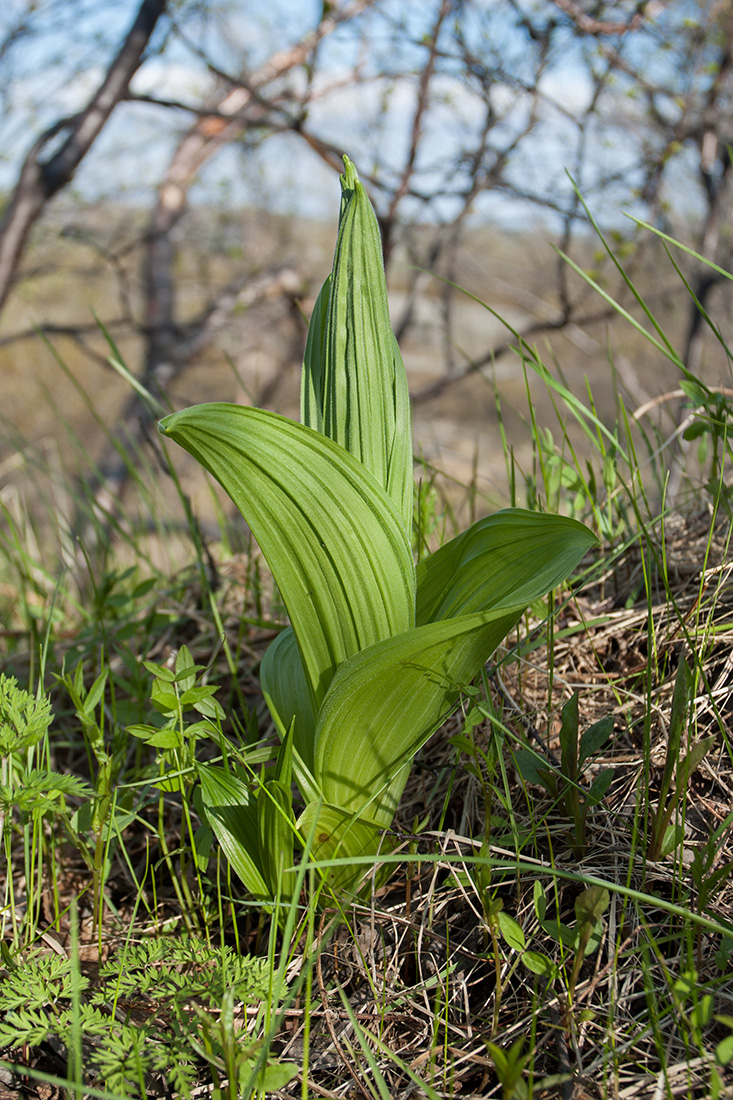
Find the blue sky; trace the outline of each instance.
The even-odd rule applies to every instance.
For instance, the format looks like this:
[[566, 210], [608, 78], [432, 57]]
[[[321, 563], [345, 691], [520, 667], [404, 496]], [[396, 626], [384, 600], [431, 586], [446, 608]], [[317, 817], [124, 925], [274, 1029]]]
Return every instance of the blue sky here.
[[[42, 0], [34, 17], [34, 33], [8, 53], [8, 62], [0, 73], [6, 108], [0, 121], [0, 187], [11, 188], [30, 140], [51, 122], [82, 107], [103, 76], [104, 70], [137, 10], [138, 0], [99, 4], [98, 0]], [[246, 154], [225, 150], [206, 169], [191, 195], [194, 201], [258, 202], [265, 189], [274, 208], [327, 217], [338, 193], [337, 179], [298, 138], [274, 137]], [[176, 134], [191, 116], [126, 103], [121, 105], [76, 177], [75, 188], [85, 198], [119, 194], [135, 200], [148, 198], [174, 146]], [[219, 0], [212, 19], [190, 19], [193, 0], [182, 0], [173, 9], [189, 37], [196, 40], [223, 69], [236, 70], [246, 52], [249, 64], [258, 64], [274, 50], [294, 43], [315, 22], [321, 5], [310, 0]], [[312, 110], [310, 121], [320, 135], [345, 148], [367, 173], [377, 157], [386, 168], [400, 163], [408, 139], [415, 80], [401, 80], [390, 89], [386, 82], [368, 82], [358, 88], [346, 87]], [[544, 80], [546, 122], [542, 132], [515, 160], [519, 183], [569, 193], [565, 169], [573, 169], [575, 130], [558, 108], [582, 108], [591, 88], [574, 39], [568, 36], [562, 59]], [[461, 139], [468, 138], [480, 123], [479, 103], [460, 82], [445, 75], [434, 82], [436, 100], [419, 165], [425, 189], [437, 186], [455, 157]], [[195, 102], [211, 88], [211, 78], [195, 51], [171, 37], [162, 55], [153, 54], [136, 75], [133, 90]], [[381, 0], [387, 15], [405, 22], [402, 57], [394, 56], [394, 41], [376, 27], [370, 43], [375, 55], [389, 44], [395, 68], [422, 52], [413, 42], [427, 27], [424, 14], [434, 9], [422, 0]], [[348, 25], [325, 43], [321, 60], [325, 80], [338, 81], [359, 58], [359, 44]], [[520, 76], [523, 63], [522, 44], [508, 18], [493, 19], [491, 45]], [[591, 173], [630, 162], [637, 153], [628, 140], [615, 143], [597, 141], [591, 156]], [[511, 220], [527, 218], [523, 208], [492, 193], [481, 200], [484, 214], [493, 210]], [[521, 123], [523, 107], [520, 93], [512, 105], [499, 100], [512, 92], [497, 90], [497, 109], [506, 112], [505, 133]], [[27, 6], [27, 0], [9, 0], [0, 13], [0, 31], [12, 25]], [[217, 12], [225, 13], [227, 34], [221, 35]], [[486, 0], [501, 14], [503, 0]], [[166, 27], [161, 24], [155, 45], [164, 39]]]

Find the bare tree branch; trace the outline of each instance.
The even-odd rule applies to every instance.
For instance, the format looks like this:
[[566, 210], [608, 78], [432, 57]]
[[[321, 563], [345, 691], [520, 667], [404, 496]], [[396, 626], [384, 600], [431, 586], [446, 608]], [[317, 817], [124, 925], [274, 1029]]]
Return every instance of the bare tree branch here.
[[173, 156], [159, 189], [157, 202], [150, 224], [144, 270], [146, 311], [145, 326], [150, 335], [143, 374], [144, 386], [162, 386], [169, 380], [175, 357], [173, 348], [175, 311], [173, 269], [175, 246], [171, 235], [173, 228], [185, 211], [188, 190], [205, 163], [221, 148], [240, 134], [248, 123], [247, 108], [254, 103], [259, 109], [261, 89], [305, 62], [316, 46], [340, 24], [364, 11], [375, 0], [355, 0], [350, 4], [328, 10], [315, 29], [294, 46], [274, 54], [251, 76], [223, 94], [210, 113], [196, 122], [182, 139]]
[[634, 13], [627, 21], [600, 19], [586, 13], [577, 0], [553, 0], [554, 5], [571, 18], [579, 33], [592, 36], [605, 35], [619, 36], [639, 29], [645, 19], [659, 13], [663, 5], [662, 0], [640, 0]]
[[399, 182], [393, 193], [386, 213], [381, 220], [385, 264], [389, 262], [395, 218], [400, 200], [407, 194], [421, 140], [423, 118], [428, 104], [430, 83], [435, 69], [438, 39], [442, 24], [449, 14], [453, 0], [441, 0], [432, 33], [426, 44], [428, 48], [428, 56], [420, 76], [416, 103], [412, 121], [410, 146]]
[[[143, 52], [166, 5], [166, 0], [143, 0], [132, 27], [99, 88], [86, 108], [73, 118], [61, 120], [48, 129], [34, 144], [26, 158], [17, 184], [0, 227], [0, 311], [5, 302], [29, 232], [49, 199], [69, 183], [117, 104], [125, 97], [130, 80], [141, 63]], [[52, 139], [67, 130], [68, 134], [60, 148], [45, 161], [41, 157]]]

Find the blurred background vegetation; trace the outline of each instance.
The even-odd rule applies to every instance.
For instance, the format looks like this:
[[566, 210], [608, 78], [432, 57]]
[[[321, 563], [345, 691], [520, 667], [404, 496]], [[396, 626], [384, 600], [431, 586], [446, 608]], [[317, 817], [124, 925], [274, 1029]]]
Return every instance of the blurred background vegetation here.
[[[118, 360], [166, 409], [209, 399], [244, 400], [296, 416], [299, 368], [309, 311], [332, 256], [341, 155], [354, 159], [380, 216], [393, 312], [415, 399], [415, 445], [426, 462], [477, 488], [480, 509], [508, 499], [505, 453], [498, 429], [497, 397], [515, 461], [528, 471], [537, 437], [520, 426], [530, 385], [539, 432], [556, 423], [547, 388], [527, 382], [511, 331], [464, 290], [497, 312], [581, 399], [589, 379], [599, 415], [612, 423], [620, 394], [629, 413], [670, 436], [685, 416], [678, 370], [641, 338], [559, 255], [558, 248], [636, 316], [634, 300], [588, 221], [579, 193], [693, 374], [715, 388], [731, 385], [725, 345], [706, 332], [702, 312], [712, 312], [726, 330], [731, 284], [677, 252], [700, 311], [664, 254], [664, 243], [632, 220], [642, 218], [724, 268], [730, 266], [733, 11], [723, 0], [371, 0], [238, 2], [234, 0], [123, 0], [111, 6], [84, 0], [9, 0], [0, 14], [1, 178], [4, 212], [0, 228], [1, 495], [9, 516], [53, 558], [74, 556], [59, 531], [60, 514], [74, 537], [119, 521], [131, 480], [159, 467], [153, 409], [109, 361]], [[206, 531], [216, 517], [207, 493], [186, 477]], [[177, 498], [164, 492], [158, 506], [176, 528]], [[85, 487], [86, 514], [67, 491], [70, 475]], [[676, 491], [673, 447], [667, 450], [671, 500]]]

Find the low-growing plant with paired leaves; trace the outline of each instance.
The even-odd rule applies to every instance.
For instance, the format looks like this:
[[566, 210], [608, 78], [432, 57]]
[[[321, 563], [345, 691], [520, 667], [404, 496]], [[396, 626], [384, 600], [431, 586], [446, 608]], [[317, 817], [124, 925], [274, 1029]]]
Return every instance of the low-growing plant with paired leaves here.
[[[28, 936], [41, 909], [42, 877], [35, 854], [45, 839], [45, 824], [50, 817], [66, 814], [66, 800], [73, 796], [87, 796], [91, 793], [88, 784], [74, 776], [60, 774], [50, 769], [44, 747], [53, 716], [49, 697], [40, 688], [34, 695], [19, 687], [16, 678], [0, 674], [0, 847], [7, 869], [12, 865], [13, 822], [15, 817], [23, 834], [24, 875], [26, 899], [25, 932]], [[12, 875], [6, 873], [2, 890], [0, 932], [4, 933], [7, 920], [17, 944], [21, 921], [16, 906]]]
[[651, 860], [658, 860], [669, 854], [682, 843], [684, 836], [684, 825], [679, 821], [672, 820], [683, 799], [690, 779], [714, 744], [716, 739], [710, 737], [690, 742], [687, 751], [683, 750], [682, 741], [693, 696], [694, 679], [684, 654], [679, 660], [672, 700], [667, 747], [656, 807], [649, 805], [649, 817], [650, 831], [647, 857]]
[[[479, 521], [415, 565], [412, 552], [413, 474], [410, 404], [405, 368], [391, 327], [377, 219], [353, 166], [346, 158], [334, 266], [317, 299], [309, 327], [301, 383], [301, 423], [255, 408], [216, 403], [185, 409], [161, 420], [161, 432], [188, 450], [222, 484], [250, 526], [281, 592], [291, 623], [270, 646], [261, 665], [261, 687], [282, 741], [276, 769], [255, 787], [222, 768], [202, 766], [199, 771], [206, 815], [232, 865], [255, 897], [271, 898], [290, 888], [282, 874], [294, 865], [294, 845], [307, 839], [315, 860], [348, 860], [328, 873], [330, 890], [352, 892], [384, 844], [416, 753], [457, 705], [461, 687], [473, 679], [528, 606], [566, 579], [596, 539], [581, 523], [562, 517], [509, 508]], [[306, 806], [295, 820], [291, 780], [295, 779]]]
[[580, 785], [583, 774], [594, 756], [612, 734], [614, 722], [613, 715], [605, 716], [591, 726], [580, 737], [579, 728], [579, 697], [576, 691], [563, 707], [560, 734], [561, 761], [558, 768], [548, 764], [535, 750], [524, 748], [515, 751], [515, 762], [523, 781], [543, 786], [558, 805], [571, 825], [569, 844], [579, 858], [585, 854], [587, 843], [587, 822], [589, 811], [600, 804], [607, 792], [614, 775], [612, 768], [602, 769], [585, 790]]

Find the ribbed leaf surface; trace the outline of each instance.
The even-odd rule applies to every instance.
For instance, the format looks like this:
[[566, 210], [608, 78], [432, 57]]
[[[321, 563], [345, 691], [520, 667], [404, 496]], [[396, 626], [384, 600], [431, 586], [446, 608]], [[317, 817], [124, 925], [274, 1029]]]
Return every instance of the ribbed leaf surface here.
[[408, 629], [414, 622], [414, 564], [403, 524], [392, 502], [364, 467], [339, 445], [304, 426], [270, 412], [216, 402], [183, 410], [160, 421], [160, 430], [180, 444], [214, 475], [242, 512], [262, 550], [285, 601], [316, 708], [320, 705], [338, 665], [354, 654], [380, 640]]
[[406, 634], [391, 638], [352, 658], [339, 669], [319, 715], [316, 733], [315, 776], [327, 801], [387, 827], [391, 823], [407, 773], [399, 769], [413, 757], [454, 705], [460, 687], [469, 683], [517, 620], [525, 606], [565, 580], [595, 540], [591, 532], [576, 521], [509, 509], [477, 524], [430, 557], [418, 572], [420, 625]]
[[391, 328], [380, 234], [374, 211], [350, 161], [346, 158], [339, 229], [330, 286], [322, 289], [312, 316], [301, 387], [301, 410], [303, 422], [333, 439], [361, 461], [395, 502], [407, 534], [411, 536], [413, 485], [413, 469], [410, 410], [406, 371]]
[[257, 801], [247, 785], [237, 778], [220, 768], [210, 765], [203, 765], [198, 768], [203, 802], [208, 820], [226, 857], [249, 892], [256, 897], [265, 898], [271, 896], [271, 892], [265, 880], [260, 839]]
[[330, 274], [326, 279], [317, 298], [309, 322], [301, 378], [301, 420], [303, 424], [323, 434], [323, 403], [324, 375], [327, 352], [327, 319], [331, 282]]
[[417, 567], [417, 599], [416, 622], [420, 624], [506, 606], [527, 605], [566, 579], [584, 555], [597, 541], [590, 530], [573, 519], [516, 509], [507, 509], [480, 520], [425, 559]]
[[338, 670], [319, 715], [315, 752], [315, 776], [326, 801], [383, 827], [390, 826], [407, 773], [397, 774], [437, 728], [455, 704], [461, 686], [469, 683], [520, 616], [522, 608], [509, 612], [504, 610], [428, 624], [383, 641], [353, 657]]
[[[315, 829], [310, 853], [312, 861], [369, 856], [375, 856], [380, 852], [389, 851], [389, 843], [380, 833], [379, 829], [373, 825], [355, 818], [337, 807], [319, 803], [309, 803], [298, 820], [298, 827], [302, 837], [310, 836], [315, 822]], [[344, 891], [352, 894], [370, 871], [367, 865], [337, 867], [324, 871], [325, 880], [331, 890], [338, 894]]]
[[268, 699], [268, 705], [274, 706], [283, 728], [288, 730], [294, 720], [293, 734], [295, 749], [309, 770], [313, 772], [313, 747], [316, 721], [307, 678], [292, 629], [288, 628], [280, 633], [268, 648], [260, 666], [260, 681], [263, 693]]
[[259, 825], [263, 863], [269, 887], [270, 896], [276, 897], [279, 891], [282, 897], [290, 899], [295, 887], [297, 872], [293, 867], [294, 859], [294, 832], [295, 822], [292, 812], [292, 792], [290, 786], [276, 780], [266, 781], [258, 796]]

